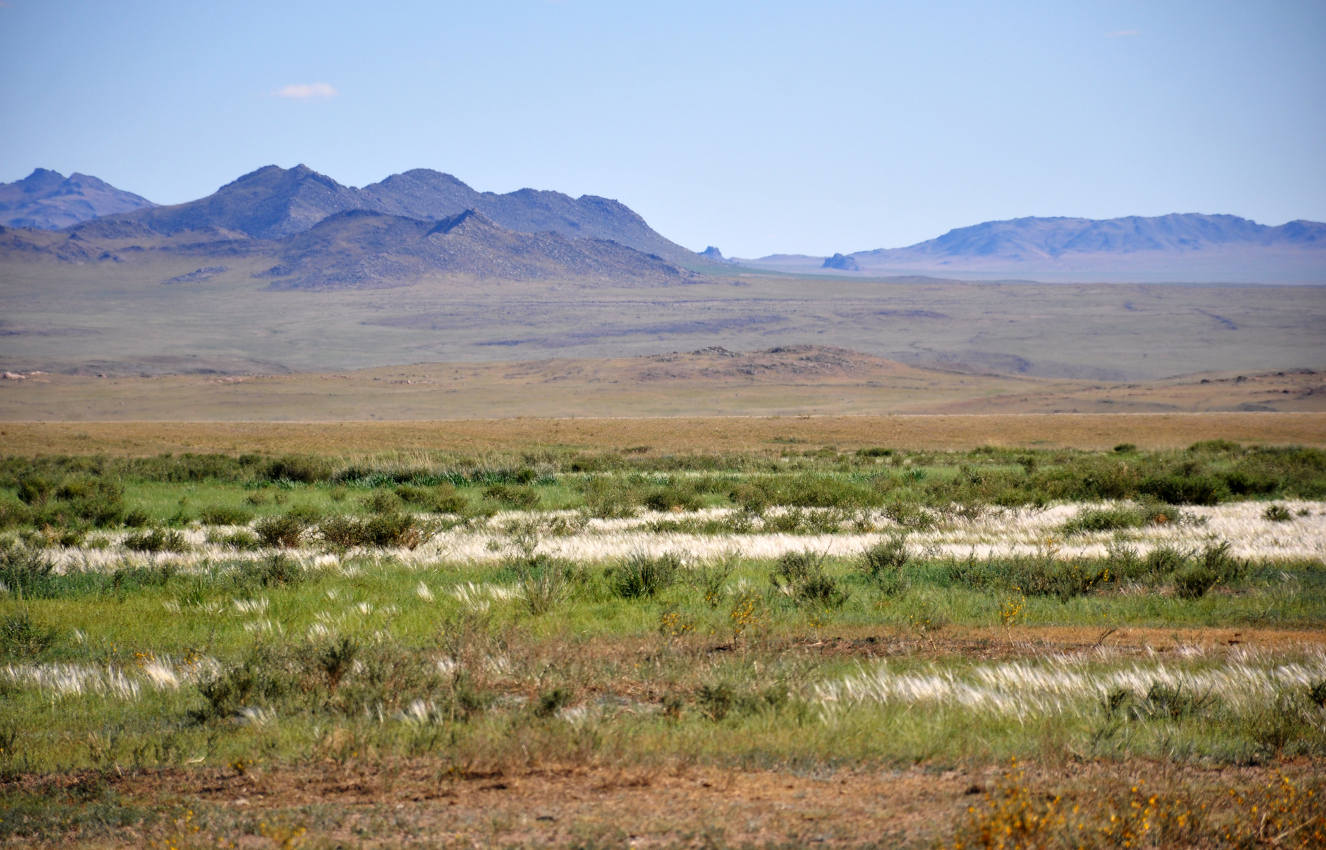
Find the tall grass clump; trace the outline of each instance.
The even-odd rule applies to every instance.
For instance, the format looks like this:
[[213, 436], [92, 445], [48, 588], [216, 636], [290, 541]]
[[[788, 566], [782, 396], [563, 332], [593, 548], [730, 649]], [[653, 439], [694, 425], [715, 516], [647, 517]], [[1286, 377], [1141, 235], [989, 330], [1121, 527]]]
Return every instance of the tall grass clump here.
[[903, 535], [895, 535], [872, 546], [863, 552], [860, 561], [860, 570], [883, 595], [896, 597], [906, 591], [908, 583], [904, 570], [909, 559], [909, 555]]
[[785, 552], [770, 575], [770, 581], [776, 590], [800, 604], [829, 608], [842, 607], [850, 594], [841, 587], [839, 581], [824, 570], [823, 565], [824, 557], [811, 552]]
[[625, 599], [644, 598], [651, 598], [673, 584], [681, 568], [680, 558], [676, 554], [666, 553], [656, 556], [641, 552], [633, 554], [612, 570], [611, 579], [612, 588], [617, 595]]

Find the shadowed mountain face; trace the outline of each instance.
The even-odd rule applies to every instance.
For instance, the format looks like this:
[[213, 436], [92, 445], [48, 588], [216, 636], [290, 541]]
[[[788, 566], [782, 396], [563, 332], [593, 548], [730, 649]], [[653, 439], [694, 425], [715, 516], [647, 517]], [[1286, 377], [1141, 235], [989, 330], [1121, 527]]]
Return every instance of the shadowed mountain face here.
[[599, 280], [618, 283], [665, 283], [686, 281], [690, 277], [661, 259], [607, 240], [569, 239], [557, 233], [521, 233], [500, 227], [472, 209], [436, 222], [363, 210], [352, 210], [327, 217], [311, 229], [282, 241], [278, 254], [281, 261], [260, 276], [272, 278], [272, 289], [327, 289], [398, 285], [432, 273], [451, 273], [514, 281], [556, 279]]
[[279, 239], [306, 231], [330, 215], [351, 210], [365, 210], [432, 222], [470, 210], [477, 211], [504, 229], [527, 233], [553, 232], [568, 238], [607, 239], [676, 262], [694, 261], [695, 255], [654, 232], [641, 217], [617, 201], [589, 195], [574, 199], [559, 192], [524, 189], [506, 194], [478, 192], [449, 174], [423, 169], [409, 171], [360, 189], [345, 186], [300, 164], [289, 170], [270, 165], [236, 179], [208, 197], [183, 204], [142, 211], [87, 225], [86, 235], [105, 235], [128, 226], [143, 227], [158, 234], [171, 235], [190, 230], [220, 229], [262, 239]]
[[129, 213], [86, 225], [79, 230], [88, 235], [105, 233], [108, 228], [135, 224], [157, 234], [172, 235], [187, 231], [201, 231], [214, 228], [264, 239], [280, 238], [304, 231], [331, 214], [359, 206], [357, 192], [301, 165], [288, 170], [273, 166], [261, 168], [223, 186], [210, 196], [192, 202]]
[[38, 168], [27, 178], [0, 186], [0, 225], [40, 229], [61, 229], [101, 216], [132, 211], [153, 206], [151, 202], [135, 194], [121, 190], [95, 177], [75, 172], [67, 178], [53, 170]]

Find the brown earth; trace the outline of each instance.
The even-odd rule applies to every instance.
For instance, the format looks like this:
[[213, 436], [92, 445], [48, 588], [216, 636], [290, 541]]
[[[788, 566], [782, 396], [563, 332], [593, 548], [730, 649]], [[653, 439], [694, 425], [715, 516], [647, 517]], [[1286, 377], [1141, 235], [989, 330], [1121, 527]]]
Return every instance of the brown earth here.
[[[1125, 763], [1088, 761], [1038, 766], [778, 770], [692, 766], [555, 765], [499, 770], [457, 768], [438, 759], [328, 762], [298, 766], [145, 770], [106, 778], [79, 774], [26, 778], [7, 784], [35, 794], [78, 796], [90, 784], [107, 780], [122, 801], [166, 812], [164, 826], [122, 829], [92, 841], [66, 840], [63, 846], [400, 847], [718, 847], [722, 846], [933, 847], [1017, 789], [1030, 803], [1059, 798], [1087, 824], [1105, 800], [1147, 799], [1148, 792], [1202, 809], [1214, 821], [1256, 820], [1255, 795], [1286, 780], [1301, 788], [1319, 780], [1318, 765], [1306, 762], [1267, 767], [1210, 769], [1133, 760]], [[1207, 846], [1199, 834], [1178, 846]], [[1317, 806], [1294, 813], [1311, 819]], [[1244, 813], [1232, 792], [1246, 796]], [[1087, 836], [1090, 846], [1112, 845]]]
[[801, 345], [738, 354], [716, 346], [691, 352], [624, 358], [394, 366], [331, 374], [105, 376], [9, 372], [0, 383], [0, 420], [152, 420], [175, 421], [441, 420], [512, 418], [728, 416], [861, 415], [956, 413], [1326, 412], [1326, 374], [1306, 369], [1242, 374], [1211, 373], [1145, 382], [1100, 382], [917, 367], [841, 348]]

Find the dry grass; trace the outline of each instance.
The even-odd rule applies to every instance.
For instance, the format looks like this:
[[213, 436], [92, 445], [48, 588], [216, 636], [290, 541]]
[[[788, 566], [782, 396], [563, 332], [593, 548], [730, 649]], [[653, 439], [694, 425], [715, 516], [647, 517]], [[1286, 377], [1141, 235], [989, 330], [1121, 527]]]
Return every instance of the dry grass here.
[[831, 445], [844, 449], [877, 446], [912, 449], [968, 449], [983, 445], [1050, 448], [1107, 449], [1125, 441], [1146, 448], [1179, 448], [1200, 440], [1221, 439], [1268, 445], [1326, 446], [1326, 414], [1312, 413], [969, 415], [531, 419], [374, 422], [0, 422], [0, 442], [11, 455], [70, 454], [152, 455], [163, 452], [295, 452], [336, 456], [419, 450], [439, 450], [465, 452], [524, 451], [543, 446], [585, 447], [605, 452], [645, 446], [654, 452], [733, 451], [778, 453], [790, 444]]
[[720, 350], [614, 359], [556, 359], [524, 362], [415, 364], [336, 373], [219, 376], [191, 374], [142, 377], [38, 374], [0, 381], [0, 420], [443, 420], [505, 418], [748, 416], [1001, 413], [1326, 412], [1326, 375], [1310, 370], [1204, 374], [1142, 382], [1104, 382], [920, 368], [858, 352], [811, 346], [790, 346], [767, 351], [736, 353]]

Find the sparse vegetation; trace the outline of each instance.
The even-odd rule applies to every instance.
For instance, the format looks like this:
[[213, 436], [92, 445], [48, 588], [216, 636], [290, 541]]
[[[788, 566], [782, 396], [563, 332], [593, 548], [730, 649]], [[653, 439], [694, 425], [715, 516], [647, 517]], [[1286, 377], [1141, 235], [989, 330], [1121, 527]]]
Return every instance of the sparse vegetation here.
[[[1315, 828], [1311, 775], [1326, 763], [1326, 675], [1317, 644], [1286, 646], [1277, 630], [1311, 634], [1326, 617], [1325, 568], [1310, 549], [1322, 523], [1315, 455], [1205, 443], [1177, 453], [978, 450], [967, 452], [849, 451], [786, 443], [776, 456], [547, 451], [524, 457], [423, 456], [302, 463], [297, 458], [0, 459], [0, 502], [28, 510], [0, 533], [0, 699], [13, 708], [0, 719], [0, 772], [23, 783], [6, 791], [5, 835], [126, 843], [126, 836], [239, 835], [221, 806], [192, 817], [157, 808], [157, 819], [103, 796], [66, 804], [104, 827], [49, 820], [23, 795], [41, 776], [114, 775], [131, 784], [162, 769], [246, 788], [316, 766], [337, 776], [451, 783], [544, 770], [707, 771], [801, 783], [801, 776], [876, 766], [918, 778], [957, 764], [986, 790], [946, 801], [932, 838], [976, 843], [1009, 826], [1034, 845], [1089, 831], [1095, 842], [1207, 840], [1228, 830], [1255, 844], [1269, 834], [1239, 820], [1250, 806], [1281, 800], [1283, 828]], [[1086, 787], [1053, 767], [1068, 758], [1107, 770], [1207, 771], [1222, 764], [1255, 771], [1231, 786], [1248, 804], [1194, 781], [1157, 800], [1106, 784], [1098, 813], [1079, 806]], [[97, 476], [114, 478], [123, 516], [142, 511], [140, 528], [102, 527], [70, 510], [59, 525], [36, 525], [49, 507], [99, 488]], [[1141, 486], [1156, 470], [1223, 483], [1222, 504], [1173, 506], [1143, 496]], [[1275, 502], [1236, 501], [1234, 488], [1261, 488], [1262, 475], [1277, 478]], [[1016, 756], [1020, 765], [1002, 781], [979, 779]], [[1277, 783], [1280, 770], [1295, 772], [1292, 801]], [[295, 834], [273, 821], [244, 835]], [[1152, 815], [1120, 827], [1135, 801]], [[1292, 520], [1268, 521], [1268, 505], [1285, 508]]]

